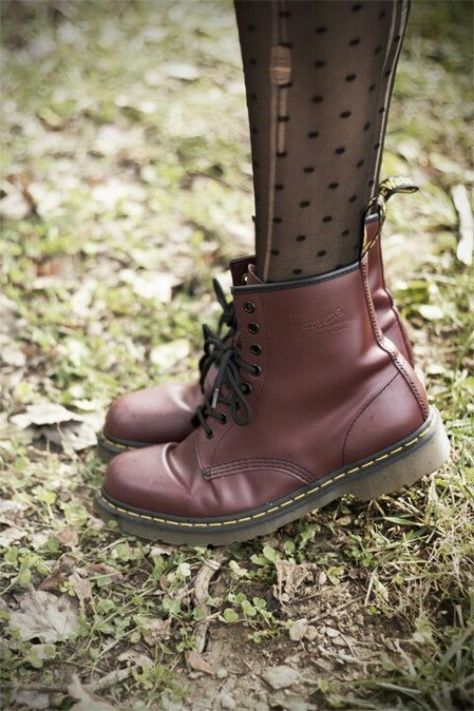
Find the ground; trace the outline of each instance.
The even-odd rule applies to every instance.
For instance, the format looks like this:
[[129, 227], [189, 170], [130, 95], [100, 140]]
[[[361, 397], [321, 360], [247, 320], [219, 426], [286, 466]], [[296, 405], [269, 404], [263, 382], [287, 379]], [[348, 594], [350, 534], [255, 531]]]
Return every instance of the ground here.
[[411, 331], [432, 402], [441, 410], [452, 445], [451, 464], [409, 490], [365, 505], [347, 498], [261, 539], [224, 548], [177, 548], [124, 537], [105, 527], [94, 511], [93, 497], [105, 470], [93, 445], [107, 405], [119, 393], [149, 384], [193, 377], [200, 352], [202, 322], [215, 323], [219, 313], [210, 289], [211, 276], [224, 278], [228, 258], [252, 251], [252, 186], [243, 79], [232, 7], [228, 2], [154, 2], [71, 0], [32, 3], [4, 1], [2, 31], [4, 40], [0, 295], [0, 420], [2, 588], [2, 709], [170, 709], [439, 709], [469, 709], [473, 698], [471, 591], [473, 587], [472, 540], [473, 292], [467, 224], [470, 216], [466, 188], [473, 180], [468, 126], [472, 110], [469, 54], [472, 47], [472, 3], [457, 2], [414, 3], [391, 114], [382, 175], [405, 174], [421, 187], [420, 193], [391, 200], [384, 238], [388, 277]]

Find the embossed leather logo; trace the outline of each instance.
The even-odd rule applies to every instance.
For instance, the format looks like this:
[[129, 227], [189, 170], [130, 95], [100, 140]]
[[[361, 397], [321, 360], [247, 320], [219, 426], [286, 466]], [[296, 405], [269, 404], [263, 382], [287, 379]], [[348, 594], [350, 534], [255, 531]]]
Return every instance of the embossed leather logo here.
[[311, 316], [304, 314], [290, 314], [289, 318], [292, 331], [303, 335], [312, 331], [323, 332], [327, 332], [346, 328], [348, 324], [344, 317], [344, 311], [341, 306], [336, 308], [317, 317]]

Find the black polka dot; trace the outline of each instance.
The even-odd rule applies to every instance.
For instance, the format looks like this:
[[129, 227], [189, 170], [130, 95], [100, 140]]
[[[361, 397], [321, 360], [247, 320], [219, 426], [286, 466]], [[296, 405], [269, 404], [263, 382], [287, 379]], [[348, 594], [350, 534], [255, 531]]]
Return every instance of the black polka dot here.
[[380, 146], [380, 143], [378, 142], [376, 142], [373, 147], [374, 147], [375, 151], [376, 149], [377, 151]]
[[251, 133], [255, 135], [258, 134], [258, 128], [256, 127], [251, 127]]
[[323, 101], [323, 97], [321, 95], [317, 95], [312, 97], [312, 102], [315, 103], [320, 103]]
[[306, 240], [306, 235], [301, 235], [303, 234], [296, 236], [296, 241], [301, 241], [299, 242]]
[[335, 154], [340, 155], [344, 153], [345, 152], [345, 148], [343, 147], [339, 147], [335, 150]]
[[353, 195], [349, 198], [349, 202], [351, 202], [351, 203], [356, 201], [357, 197], [357, 195]]
[[370, 122], [368, 122], [364, 125], [363, 130], [365, 131], [369, 130], [369, 129], [371, 126]]
[[326, 62], [322, 60], [318, 60], [314, 62], [314, 67], [317, 68], [322, 68], [326, 66]]
[[324, 216], [322, 221], [324, 222], [322, 223], [328, 223], [332, 221], [332, 216], [327, 215], [329, 216]]
[[351, 116], [351, 112], [349, 111], [345, 111], [340, 114], [341, 119], [342, 118], [347, 118]]
[[315, 172], [314, 171], [314, 167], [310, 166], [303, 168], [304, 173], [308, 173], [307, 174]]
[[350, 231], [347, 229], [346, 229], [341, 232], [341, 236], [345, 236], [349, 235]]
[[279, 157], [286, 157], [287, 153], [286, 151], [277, 151], [276, 156]]
[[328, 185], [329, 189], [333, 190], [338, 188], [339, 184], [338, 182], [333, 182]]
[[283, 89], [290, 88], [293, 86], [293, 82], [289, 81], [279, 85], [279, 88]]
[[288, 42], [281, 42], [279, 46], [286, 48], [291, 48], [293, 47], [292, 43]]
[[394, 42], [399, 42], [401, 40], [401, 36], [402, 35], [398, 34], [394, 37]]
[[250, 65], [255, 66], [257, 64], [257, 60], [254, 58], [250, 58], [249, 61]]
[[369, 92], [371, 92], [376, 88], [376, 84], [371, 84], [369, 87]]
[[374, 51], [374, 55], [376, 55], [380, 53], [382, 49], [382, 47], [381, 46], [377, 46]]
[[322, 257], [326, 255], [326, 251], [325, 250], [321, 250], [317, 252], [317, 256], [320, 257]]
[[310, 201], [304, 200], [306, 201], [301, 201], [299, 204], [301, 208], [308, 207], [310, 205]]
[[293, 270], [293, 274], [297, 275], [302, 273], [302, 270], [298, 268]]
[[353, 38], [349, 43], [349, 45], [353, 47], [359, 45], [361, 40], [359, 39], [361, 38]]
[[308, 138], [317, 138], [319, 136], [319, 132], [315, 131], [312, 131], [308, 133]]
[[355, 80], [356, 78], [356, 74], [350, 74], [345, 77], [346, 82], [351, 82]]
[[383, 114], [385, 111], [385, 107], [381, 107], [379, 110], [379, 114]]
[[291, 16], [291, 12], [289, 11], [280, 11], [279, 14], [280, 18], [281, 17], [287, 18]]
[[364, 164], [364, 160], [362, 159], [357, 162], [356, 167], [359, 168]]
[[355, 12], [360, 11], [362, 8], [362, 3], [357, 3], [352, 6], [352, 11]]
[[251, 31], [255, 31], [256, 27], [254, 24], [250, 24], [248, 25], [247, 26], [247, 30]]
[[274, 224], [280, 224], [282, 222], [282, 218], [280, 217], [274, 217], [272, 221], [273, 221]]
[[319, 26], [315, 28], [315, 32], [318, 34], [322, 34], [326, 32], [327, 31], [327, 27], [323, 26]]
[[288, 122], [290, 121], [290, 117], [286, 115], [284, 116], [278, 116], [278, 121], [283, 123]]
[[379, 19], [383, 19], [386, 15], [386, 11], [381, 11], [379, 14]]
[[279, 250], [275, 249], [273, 249], [272, 248], [271, 253], [274, 256], [278, 256], [280, 254]]
[[254, 100], [257, 99], [257, 94], [253, 92], [249, 94], [250, 99]]
[[368, 181], [368, 186], [371, 187], [373, 186], [375, 181], [372, 179]]
[[284, 185], [282, 184], [275, 184], [275, 190], [276, 190], [280, 191], [284, 189]]
[[388, 70], [384, 73], [384, 77], [387, 78], [391, 75], [392, 71], [390, 68], [389, 70]]

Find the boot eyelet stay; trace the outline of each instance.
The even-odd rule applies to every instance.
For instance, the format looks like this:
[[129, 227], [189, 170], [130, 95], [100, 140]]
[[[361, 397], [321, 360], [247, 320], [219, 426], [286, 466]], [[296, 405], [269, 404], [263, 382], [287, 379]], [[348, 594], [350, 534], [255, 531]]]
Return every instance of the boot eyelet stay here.
[[241, 388], [242, 393], [245, 395], [246, 395], [250, 394], [252, 390], [252, 386], [248, 383], [242, 383]]
[[258, 344], [252, 344], [250, 348], [251, 352], [256, 355], [257, 355], [261, 354], [262, 350], [262, 347]]
[[257, 377], [261, 374], [262, 370], [261, 366], [257, 365], [258, 364], [253, 364], [253, 369], [252, 376], [253, 374], [256, 378]]
[[245, 302], [243, 307], [245, 312], [248, 313], [253, 313], [255, 310], [256, 309], [256, 305], [252, 302]]
[[254, 335], [258, 333], [260, 329], [259, 325], [257, 323], [253, 322], [252, 322], [248, 324], [247, 329], [249, 333]]
[[214, 434], [214, 432], [211, 427], [210, 429], [205, 431], [205, 435], [207, 439], [209, 439], [213, 438]]

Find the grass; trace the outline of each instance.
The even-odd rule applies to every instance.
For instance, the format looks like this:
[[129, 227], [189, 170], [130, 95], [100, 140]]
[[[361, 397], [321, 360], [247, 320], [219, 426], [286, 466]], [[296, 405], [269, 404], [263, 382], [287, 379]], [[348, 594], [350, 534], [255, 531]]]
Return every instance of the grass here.
[[[18, 428], [14, 416], [32, 404], [58, 403], [96, 424], [113, 397], [127, 389], [192, 376], [199, 356], [202, 324], [218, 316], [209, 289], [211, 275], [222, 275], [230, 257], [251, 252], [251, 174], [242, 73], [232, 6], [228, 3], [3, 2], [3, 103], [2, 202], [9, 199], [2, 226], [0, 276], [1, 433], [2, 617], [4, 624], [1, 667], [4, 708], [149, 709], [269, 708], [328, 709], [467, 709], [472, 707], [472, 657], [473, 327], [474, 297], [470, 269], [456, 259], [458, 220], [451, 194], [452, 186], [472, 184], [469, 125], [472, 114], [470, 79], [465, 70], [472, 42], [469, 2], [414, 3], [396, 86], [382, 174], [406, 174], [421, 186], [420, 194], [392, 200], [385, 237], [389, 279], [411, 328], [431, 399], [441, 411], [452, 443], [452, 461], [444, 470], [399, 495], [363, 505], [347, 499], [262, 539], [222, 549], [178, 548], [119, 537], [95, 516], [91, 501], [104, 471], [93, 446], [78, 452], [52, 444], [41, 427]], [[11, 621], [30, 598], [51, 609], [36, 608], [43, 628], [28, 639]], [[287, 690], [273, 690], [261, 675], [280, 663], [299, 670], [300, 680]], [[70, 604], [71, 631], [58, 606]], [[293, 639], [297, 620], [307, 630], [303, 639]], [[156, 290], [156, 282], [169, 284], [163, 293]]]

